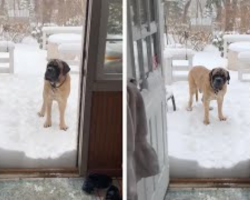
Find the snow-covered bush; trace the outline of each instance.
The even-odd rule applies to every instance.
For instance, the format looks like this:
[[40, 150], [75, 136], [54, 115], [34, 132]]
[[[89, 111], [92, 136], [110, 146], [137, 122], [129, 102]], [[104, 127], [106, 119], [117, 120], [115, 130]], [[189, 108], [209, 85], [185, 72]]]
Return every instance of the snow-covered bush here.
[[42, 26], [43, 28], [42, 24], [36, 24], [38, 25], [33, 25], [32, 28], [31, 36], [36, 39], [39, 44], [39, 47], [42, 48]]
[[109, 34], [122, 34], [122, 1], [120, 0], [109, 0], [110, 5], [109, 8], [108, 28], [108, 30], [107, 30]]
[[215, 34], [214, 39], [213, 38], [212, 44], [217, 47], [220, 52], [223, 53], [224, 47], [223, 49], [223, 44], [224, 42], [223, 37], [224, 33], [222, 32], [217, 33], [219, 34]]
[[16, 43], [21, 42], [23, 38], [27, 36], [29, 33], [29, 24], [25, 23], [15, 22], [10, 23], [7, 21], [0, 25], [0, 29], [1, 39], [2, 40], [12, 41]]
[[68, 26], [78, 26], [82, 25], [82, 16], [78, 15], [79, 16], [75, 16], [73, 17], [68, 19], [68, 21], [66, 21], [65, 25]]

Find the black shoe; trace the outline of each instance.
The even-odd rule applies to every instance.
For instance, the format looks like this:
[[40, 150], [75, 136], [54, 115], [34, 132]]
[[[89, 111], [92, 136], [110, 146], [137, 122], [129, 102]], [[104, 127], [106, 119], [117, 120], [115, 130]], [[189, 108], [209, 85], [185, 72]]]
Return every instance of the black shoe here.
[[87, 194], [91, 194], [95, 189], [105, 189], [110, 187], [112, 183], [112, 178], [106, 175], [100, 174], [91, 174], [89, 175], [88, 175], [84, 183], [82, 188]]
[[120, 195], [119, 191], [117, 187], [113, 185], [111, 185], [107, 191], [106, 195], [105, 200], [120, 200], [122, 199]]

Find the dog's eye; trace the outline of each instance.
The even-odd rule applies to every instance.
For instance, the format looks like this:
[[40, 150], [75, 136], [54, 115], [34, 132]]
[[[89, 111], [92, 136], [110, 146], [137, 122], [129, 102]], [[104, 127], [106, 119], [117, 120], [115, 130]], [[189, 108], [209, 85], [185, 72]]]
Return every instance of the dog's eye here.
[[47, 70], [51, 72], [52, 71], [54, 71], [54, 68], [50, 67], [49, 66]]

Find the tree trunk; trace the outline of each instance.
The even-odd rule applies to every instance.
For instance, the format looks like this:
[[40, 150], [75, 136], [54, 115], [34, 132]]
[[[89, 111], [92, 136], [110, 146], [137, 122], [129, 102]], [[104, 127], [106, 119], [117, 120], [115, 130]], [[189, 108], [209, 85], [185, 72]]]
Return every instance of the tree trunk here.
[[0, 8], [2, 12], [4, 11], [5, 1], [6, 0], [2, 0]]
[[232, 4], [230, 0], [226, 0], [225, 9], [225, 31], [233, 31], [235, 22], [236, 14], [236, 10], [237, 0], [233, 0]]
[[222, 18], [221, 20], [222, 14], [222, 5], [221, 4], [217, 4], [216, 7], [216, 11], [217, 15], [216, 16], [216, 20], [217, 22], [221, 22]]
[[188, 10], [191, 4], [192, 0], [188, 0], [185, 5], [184, 10], [184, 12], [182, 17], [182, 21], [183, 23], [187, 22], [187, 18]]
[[241, 32], [246, 32], [248, 31], [250, 26], [249, 25], [249, 19], [250, 15], [249, 13], [250, 7], [250, 3], [247, 1], [242, 1], [240, 7], [240, 11], [241, 25], [240, 23], [241, 27]]

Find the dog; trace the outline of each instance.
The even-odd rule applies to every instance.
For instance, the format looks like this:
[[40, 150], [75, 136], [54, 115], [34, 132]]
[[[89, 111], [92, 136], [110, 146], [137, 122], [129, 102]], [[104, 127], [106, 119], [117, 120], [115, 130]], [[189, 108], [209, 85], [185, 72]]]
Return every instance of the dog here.
[[208, 125], [210, 123], [209, 118], [209, 105], [211, 100], [217, 100], [218, 110], [218, 116], [221, 121], [223, 121], [227, 119], [222, 113], [222, 109], [224, 97], [227, 91], [227, 84], [229, 84], [230, 76], [229, 72], [226, 70], [222, 68], [215, 68], [211, 70], [208, 69], [203, 66], [194, 66], [189, 72], [188, 76], [189, 90], [189, 100], [187, 110], [190, 111], [192, 110], [193, 99], [193, 95], [196, 94], [196, 101], [198, 101], [198, 92], [203, 93], [202, 100], [204, 108], [204, 124]]
[[52, 103], [53, 101], [57, 101], [59, 106], [60, 121], [59, 126], [61, 130], [65, 130], [65, 132], [68, 128], [66, 124], [65, 123], [65, 112], [67, 104], [67, 100], [69, 96], [70, 92], [70, 77], [69, 73], [70, 69], [69, 65], [65, 62], [61, 60], [57, 59], [53, 59], [48, 62], [46, 70], [44, 77], [43, 100], [43, 103], [40, 112], [38, 112], [39, 117], [44, 117], [46, 112], [46, 119], [44, 124], [44, 128], [51, 127], [52, 123], [51, 117]]

